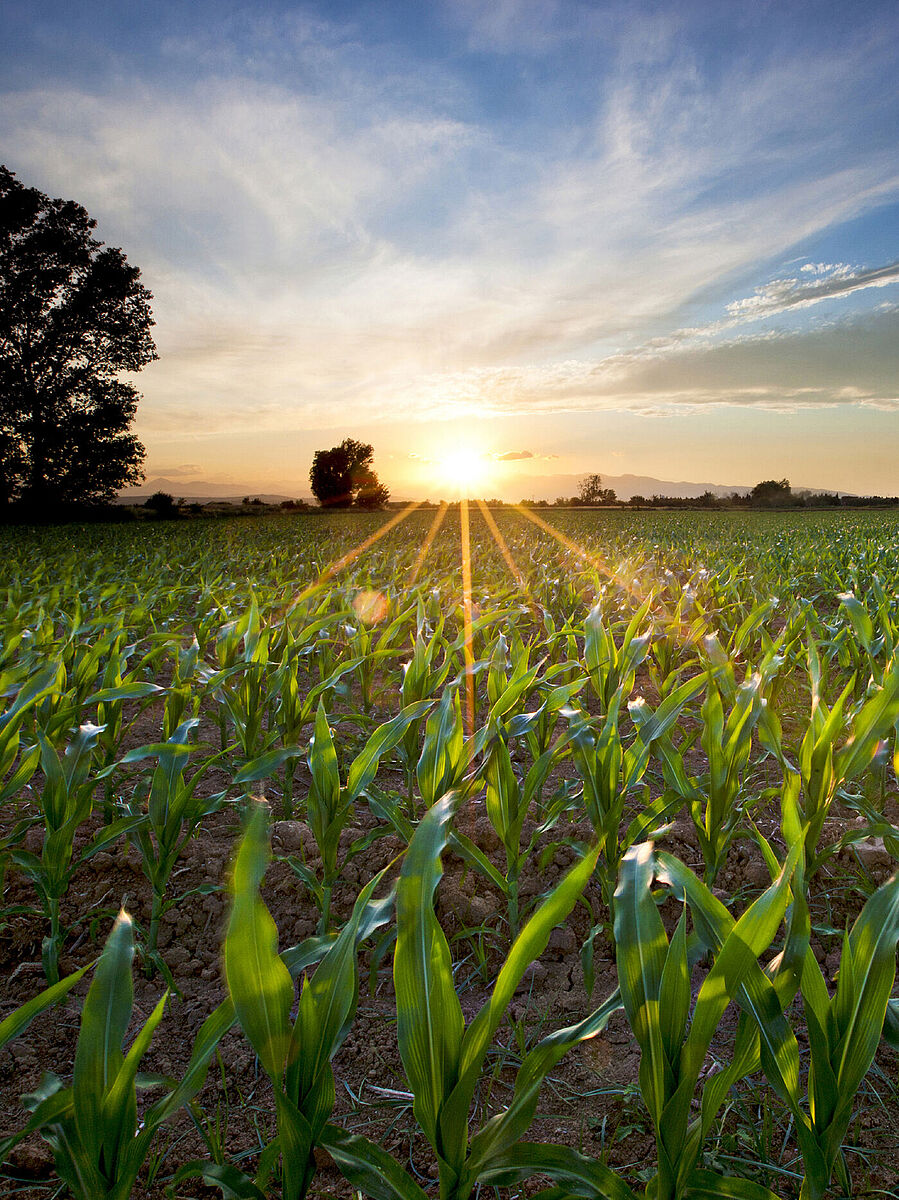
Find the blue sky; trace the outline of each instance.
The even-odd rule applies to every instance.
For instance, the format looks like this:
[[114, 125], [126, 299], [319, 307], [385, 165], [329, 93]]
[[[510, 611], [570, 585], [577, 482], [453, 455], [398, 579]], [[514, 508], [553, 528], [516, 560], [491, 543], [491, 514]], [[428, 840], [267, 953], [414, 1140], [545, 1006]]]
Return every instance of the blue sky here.
[[142, 373], [138, 431], [148, 448], [148, 474], [302, 492], [313, 450], [351, 434], [375, 444], [377, 468], [397, 495], [438, 494], [447, 447], [481, 457], [484, 489], [513, 498], [541, 490], [543, 478], [597, 470], [734, 484], [787, 475], [797, 483], [896, 493], [899, 487], [899, 10], [894, 3], [578, 3], [573, 0], [514, 0], [349, 4], [0, 3], [1, 158], [26, 184], [81, 201], [98, 220], [100, 237], [124, 248], [153, 292], [160, 360]]

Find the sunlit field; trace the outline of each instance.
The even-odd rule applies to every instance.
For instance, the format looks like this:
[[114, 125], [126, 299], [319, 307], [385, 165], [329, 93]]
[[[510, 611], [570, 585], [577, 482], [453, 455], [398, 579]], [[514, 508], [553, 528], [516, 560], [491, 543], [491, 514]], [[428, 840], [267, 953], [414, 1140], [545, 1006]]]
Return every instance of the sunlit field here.
[[2, 530], [2, 716], [0, 720], [0, 866], [4, 875], [1, 1008], [3, 1193], [29, 1197], [370, 1196], [392, 1200], [501, 1196], [678, 1198], [885, 1195], [899, 1184], [899, 1005], [894, 982], [899, 924], [899, 518], [894, 511], [783, 514], [497, 509], [468, 501], [440, 509]]

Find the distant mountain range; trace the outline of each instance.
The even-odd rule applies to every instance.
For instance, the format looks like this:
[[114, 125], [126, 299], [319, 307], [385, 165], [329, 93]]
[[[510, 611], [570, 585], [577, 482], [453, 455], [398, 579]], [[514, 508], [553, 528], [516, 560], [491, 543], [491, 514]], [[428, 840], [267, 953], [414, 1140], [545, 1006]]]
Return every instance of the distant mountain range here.
[[[119, 494], [119, 503], [140, 504], [155, 492], [166, 492], [175, 497], [199, 502], [222, 501], [239, 504], [245, 496], [261, 499], [264, 503], [277, 504], [288, 499], [312, 499], [308, 493], [279, 494], [263, 492], [248, 486], [199, 480], [188, 481], [156, 476], [137, 487], [125, 489]], [[654, 495], [695, 499], [708, 491], [720, 499], [736, 493], [743, 495], [751, 491], [752, 485], [667, 480], [632, 474], [614, 475], [602, 474], [603, 486], [614, 490], [619, 500], [629, 500], [634, 494], [650, 498]], [[485, 494], [511, 503], [522, 499], [551, 501], [559, 497], [576, 496], [585, 473], [577, 474], [533, 475], [523, 474], [495, 488], [485, 488]], [[794, 491], [826, 491], [835, 489], [794, 486]], [[396, 500], [411, 499], [407, 493], [395, 492], [392, 498]], [[436, 488], [427, 498], [441, 500], [440, 490]], [[444, 498], [452, 499], [449, 492]]]
[[217, 483], [200, 480], [194, 481], [175, 480], [164, 477], [155, 477], [136, 487], [123, 489], [118, 496], [118, 503], [140, 504], [156, 492], [166, 492], [174, 497], [199, 502], [221, 501], [239, 504], [244, 497], [257, 498], [268, 504], [276, 504], [288, 499], [313, 499], [309, 493], [304, 496], [297, 493], [291, 495], [262, 492], [249, 486], [243, 486], [232, 483]]
[[[666, 480], [634, 474], [612, 475], [602, 473], [603, 487], [614, 490], [619, 499], [626, 500], [637, 494], [649, 498], [655, 495], [688, 498], [696, 498], [709, 491], [717, 497], [726, 497], [734, 493], [747, 494], [753, 485], [737, 484], [729, 485], [700, 482]], [[524, 476], [513, 486], [525, 488], [515, 499], [553, 500], [560, 496], [576, 496], [585, 473], [577, 474], [544, 475], [529, 477]]]

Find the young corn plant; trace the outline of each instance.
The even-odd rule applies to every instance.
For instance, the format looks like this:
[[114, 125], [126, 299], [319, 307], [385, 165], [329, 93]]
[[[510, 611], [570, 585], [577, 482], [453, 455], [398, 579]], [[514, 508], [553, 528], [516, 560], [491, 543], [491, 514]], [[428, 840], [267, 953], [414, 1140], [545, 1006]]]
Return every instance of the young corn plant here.
[[[528, 1053], [520, 1067], [509, 1107], [486, 1121], [473, 1136], [470, 1131], [471, 1107], [489, 1047], [526, 968], [544, 949], [553, 928], [570, 912], [591, 875], [598, 849], [589, 852], [542, 903], [513, 944], [489, 997], [467, 1028], [455, 989], [449, 944], [434, 914], [434, 893], [442, 873], [441, 856], [449, 841], [449, 826], [460, 799], [452, 793], [433, 805], [420, 822], [404, 860], [397, 888], [397, 939], [394, 962], [399, 1048], [413, 1100], [413, 1113], [437, 1158], [440, 1200], [466, 1200], [479, 1185], [546, 1172], [558, 1158], [559, 1147], [521, 1142], [534, 1116], [542, 1080], [570, 1047], [599, 1032], [621, 1004], [617, 993], [580, 1024], [549, 1035]], [[427, 1193], [380, 1148], [361, 1136], [336, 1132], [324, 1143], [343, 1172], [357, 1188], [376, 1200], [424, 1200]]]
[[166, 697], [163, 716], [163, 738], [168, 741], [186, 718], [198, 715], [200, 697], [195, 687], [200, 660], [200, 644], [195, 636], [187, 647], [174, 646], [175, 662], [172, 681]]
[[627, 625], [621, 645], [616, 645], [613, 634], [604, 624], [602, 606], [598, 605], [593, 608], [586, 619], [584, 630], [584, 662], [595, 693], [600, 703], [602, 712], [608, 713], [613, 704], [616, 696], [627, 698], [633, 687], [637, 669], [649, 654], [651, 633], [637, 634], [650, 609], [653, 598], [648, 596]]
[[[71, 1086], [65, 1087], [55, 1074], [45, 1073], [37, 1090], [23, 1099], [32, 1114], [23, 1129], [0, 1145], [0, 1161], [23, 1138], [38, 1131], [51, 1147], [58, 1174], [76, 1200], [130, 1200], [140, 1170], [150, 1154], [153, 1141], [161, 1125], [194, 1097], [204, 1083], [210, 1057], [225, 1030], [217, 1010], [204, 1024], [196, 1040], [188, 1067], [180, 1082], [163, 1080], [167, 1092], [139, 1117], [136, 1092], [139, 1087], [159, 1084], [160, 1079], [145, 1080], [137, 1071], [164, 1013], [168, 992], [163, 995], [125, 1054], [122, 1046], [133, 1010], [132, 964], [134, 948], [131, 920], [123, 911], [118, 918], [102, 952], [82, 1012]], [[59, 998], [76, 980], [71, 976], [47, 991]]]
[[[771, 1084], [790, 1110], [805, 1170], [799, 1200], [822, 1200], [835, 1176], [845, 1195], [853, 1195], [851, 1177], [842, 1150], [860, 1086], [873, 1061], [882, 1036], [892, 1033], [896, 1015], [890, 998], [896, 974], [896, 948], [899, 941], [899, 876], [894, 875], [869, 898], [851, 929], [844, 936], [836, 990], [832, 997], [808, 941], [808, 910], [804, 894], [805, 880], [801, 865], [804, 842], [800, 810], [792, 788], [784, 794], [784, 833], [791, 850], [783, 869], [770, 845], [760, 839], [770, 872], [779, 879], [788, 872], [792, 859], [798, 863], [792, 886], [792, 925], [800, 931], [797, 937], [788, 936], [783, 952], [768, 968], [773, 978], [749, 976], [737, 1000], [756, 1028], [755, 1052], [747, 1040], [746, 1075], [761, 1066]], [[705, 944], [721, 946], [734, 919], [686, 868], [668, 855], [659, 854], [660, 875], [679, 894], [685, 895], [696, 920], [703, 923]], [[808, 1040], [809, 1062], [807, 1098], [800, 1084], [798, 1044], [784, 1016], [798, 985], [801, 994]]]
[[74, 841], [77, 830], [91, 815], [97, 779], [91, 772], [92, 760], [102, 729], [93, 725], [81, 725], [61, 758], [40, 729], [37, 733], [44, 786], [38, 801], [44, 826], [44, 839], [40, 855], [19, 847], [12, 851], [12, 860], [33, 881], [50, 928], [42, 947], [42, 960], [46, 977], [50, 983], [58, 982], [58, 959], [64, 936], [60, 918], [60, 904], [78, 865], [114, 843], [123, 835], [133, 830], [146, 819], [142, 814], [124, 816], [101, 828], [92, 838], [77, 860], [73, 860]]
[[888, 662], [894, 650], [891, 625], [887, 616], [888, 604], [881, 588], [881, 596], [878, 615], [880, 619], [882, 632], [878, 634], [867, 608], [851, 591], [842, 593], [836, 596], [849, 619], [852, 636], [848, 641], [855, 652], [855, 670], [866, 668], [870, 678], [878, 687], [883, 685], [884, 663], [880, 660], [883, 655]]
[[[510, 651], [503, 633], [497, 638], [487, 674], [487, 698], [490, 706], [485, 731], [490, 737], [505, 736], [524, 738], [534, 760], [538, 760], [552, 745], [555, 730], [561, 717], [577, 694], [588, 682], [587, 676], [579, 673], [579, 664], [575, 661], [565, 661], [551, 665], [542, 676], [540, 672], [547, 660], [543, 658], [533, 667], [529, 666], [530, 646], [524, 644], [516, 630]], [[532, 695], [540, 701], [538, 708], [526, 713], [514, 711]]]
[[[423, 623], [421, 612], [419, 618], [419, 630], [415, 639], [412, 656], [403, 666], [401, 693], [402, 706], [431, 699], [445, 683], [451, 668], [451, 664], [445, 653], [442, 663], [437, 663], [438, 653], [446, 646], [442, 634], [444, 620], [441, 616], [431, 636], [426, 639], [421, 629]], [[410, 821], [415, 819], [414, 791], [423, 717], [410, 723], [397, 747], [404, 769], [406, 788], [406, 815]]]
[[[257, 803], [253, 809], [235, 861], [232, 886], [233, 904], [224, 946], [225, 971], [231, 1007], [273, 1088], [278, 1135], [264, 1149], [254, 1181], [229, 1164], [191, 1163], [177, 1172], [176, 1183], [199, 1175], [206, 1182], [221, 1187], [224, 1195], [265, 1200], [266, 1190], [279, 1158], [281, 1163], [281, 1194], [285, 1200], [303, 1200], [316, 1173], [314, 1147], [328, 1143], [327, 1123], [335, 1103], [335, 1085], [331, 1062], [352, 1024], [358, 998], [357, 944], [385, 919], [393, 900], [371, 901], [385, 873], [375, 876], [359, 895], [348, 923], [329, 945], [314, 973], [304, 979], [295, 1020], [289, 1018], [295, 999], [293, 973], [277, 949], [277, 928], [258, 891], [270, 859], [266, 806]], [[382, 914], [373, 923], [371, 914], [373, 906]]]
[[405, 652], [400, 642], [409, 623], [411, 610], [406, 609], [394, 617], [384, 629], [378, 631], [365, 618], [364, 611], [357, 615], [356, 625], [346, 624], [342, 627], [355, 662], [359, 682], [363, 713], [370, 714], [375, 702], [375, 687], [376, 673], [379, 665], [392, 658], [402, 657]]
[[764, 707], [761, 676], [756, 674], [737, 688], [732, 708], [726, 716], [717, 680], [710, 673], [701, 713], [702, 725], [701, 742], [708, 764], [708, 771], [698, 779], [688, 776], [681, 755], [670, 753], [670, 742], [662, 745], [667, 778], [675, 794], [687, 801], [705, 864], [705, 881], [710, 886], [714, 885], [744, 816], [747, 800], [744, 779], [750, 756], [753, 732], [761, 717]]
[[[793, 1039], [779, 1005], [796, 989], [796, 965], [808, 944], [808, 922], [798, 922], [798, 935], [788, 935], [776, 987], [756, 961], [774, 939], [791, 897], [791, 880], [802, 854], [797, 845], [770, 889], [736, 922], [694, 874], [670, 856], [654, 854], [652, 844], [644, 842], [624, 855], [615, 906], [619, 993], [641, 1051], [640, 1089], [655, 1131], [657, 1168], [641, 1200], [710, 1200], [725, 1196], [747, 1200], [778, 1200], [765, 1186], [743, 1178], [724, 1177], [701, 1167], [702, 1145], [732, 1085], [759, 1066], [760, 1057], [775, 1056], [798, 1081], [798, 1055], [784, 1048], [787, 1037]], [[590, 1196], [596, 1200], [636, 1200], [636, 1194], [599, 1161], [558, 1146], [558, 1158], [545, 1169], [558, 1186], [544, 1196]], [[656, 876], [689, 903], [707, 945], [714, 940], [718, 952], [692, 1009], [686, 909], [669, 942], [652, 891]], [[731, 1062], [707, 1076], [698, 1107], [694, 1099], [711, 1042], [727, 1004], [735, 1000], [752, 1016], [762, 1013], [762, 1031], [749, 1016], [741, 1020]], [[705, 926], [713, 924], [715, 939]]]
[[[559, 794], [564, 803], [558, 806], [550, 803], [548, 816], [542, 812], [542, 796], [544, 787], [551, 772], [567, 751], [568, 734], [564, 734], [533, 763], [523, 779], [519, 779], [514, 769], [508, 747], [502, 737], [496, 737], [490, 748], [485, 771], [486, 787], [485, 804], [488, 817], [503, 846], [506, 868], [504, 873], [496, 872], [490, 875], [494, 882], [501, 881], [501, 890], [506, 899], [510, 935], [513, 940], [519, 935], [521, 917], [519, 891], [522, 869], [531, 858], [536, 844], [540, 837], [554, 826], [567, 803], [567, 792]], [[529, 813], [533, 813], [539, 803], [541, 820], [526, 843], [522, 842], [523, 828]]]
[[758, 1056], [758, 1039], [753, 1028], [739, 1034], [732, 1063], [707, 1077], [697, 1113], [694, 1099], [712, 1039], [729, 1002], [752, 1003], [760, 980], [767, 984], [767, 1000], [774, 1000], [774, 1016], [784, 1023], [774, 989], [759, 967], [758, 959], [774, 941], [791, 897], [791, 883], [802, 852], [796, 844], [776, 880], [735, 923], [724, 908], [715, 960], [692, 1005], [685, 909], [669, 942], [651, 888], [663, 862], [673, 864], [674, 893], [690, 898], [678, 889], [681, 868], [711, 901], [711, 893], [671, 856], [655, 856], [651, 842], [630, 847], [622, 862], [615, 907], [615, 929], [620, 992], [624, 1008], [642, 1053], [639, 1075], [640, 1089], [656, 1133], [657, 1169], [644, 1194], [652, 1200], [685, 1200], [690, 1197], [732, 1196], [755, 1200], [774, 1200], [773, 1193], [758, 1183], [740, 1179], [723, 1179], [701, 1167], [701, 1146], [731, 1086], [751, 1069]]
[[689, 657], [689, 653], [709, 630], [708, 622], [702, 614], [691, 617], [692, 599], [691, 594], [678, 588], [674, 608], [663, 608], [661, 614], [654, 614], [650, 653], [646, 661], [650, 678], [659, 695], [664, 698], [678, 685], [685, 670], [695, 663], [695, 657]]
[[[836, 846], [817, 848], [834, 799], [843, 792], [846, 783], [857, 777], [870, 766], [899, 720], [899, 662], [894, 657], [884, 674], [882, 687], [876, 688], [855, 714], [848, 740], [838, 749], [845, 723], [844, 709], [853, 687], [851, 680], [830, 709], [825, 702], [820, 661], [814, 641], [810, 640], [808, 656], [809, 674], [812, 691], [812, 709], [808, 727], [800, 745], [797, 762], [798, 773], [802, 782], [801, 813], [804, 826], [805, 851], [809, 878], [835, 850]], [[882, 821], [882, 814], [867, 812], [866, 816], [876, 824]]]
[[[847, 1196], [852, 1194], [852, 1183], [842, 1147], [854, 1110], [855, 1097], [873, 1061], [882, 1036], [898, 1049], [896, 1033], [899, 1001], [890, 998], [896, 974], [896, 947], [899, 942], [899, 875], [894, 875], [869, 898], [851, 929], [844, 934], [836, 991], [832, 997], [813, 953], [807, 946], [797, 966], [809, 1045], [809, 1073], [806, 1105], [789, 1077], [785, 1079], [776, 1059], [764, 1065], [770, 1081], [790, 1106], [805, 1167], [801, 1200], [815, 1200], [824, 1195], [834, 1175]], [[804, 845], [798, 801], [799, 780], [784, 790], [784, 834], [789, 844]], [[779, 859], [767, 840], [756, 834], [772, 876], [780, 870]], [[793, 906], [802, 906], [808, 921], [805, 897], [797, 891]]]
[[[125, 702], [149, 701], [164, 693], [165, 689], [158, 685], [136, 677], [140, 667], [128, 668], [129, 653], [135, 648], [126, 646], [124, 633], [120, 633], [110, 647], [102, 673], [100, 689], [85, 699], [85, 706], [97, 704], [97, 725], [102, 728], [100, 743], [103, 753], [103, 766], [112, 765], [118, 754], [118, 749], [126, 732], [125, 713]], [[112, 795], [110, 778], [107, 789], [107, 807], [111, 814]], [[141, 709], [137, 710], [128, 724], [133, 724], [139, 717]]]
[[460, 787], [471, 769], [473, 760], [473, 746], [466, 740], [458, 691], [449, 685], [444, 691], [440, 701], [427, 718], [421, 752], [416, 767], [416, 781], [424, 807], [429, 808], [450, 790]]
[[[38, 767], [40, 759], [40, 745], [23, 743], [22, 735], [29, 712], [41, 698], [52, 690], [58, 678], [59, 667], [51, 664], [17, 687], [15, 700], [8, 710], [0, 716], [0, 805], [17, 796], [33, 776]], [[26, 832], [40, 818], [27, 814], [10, 826], [0, 839], [0, 890], [2, 890], [6, 870], [13, 848], [18, 848]]]
[[[576, 674], [578, 667], [577, 662], [562, 662], [549, 667], [543, 675], [536, 680], [534, 689], [539, 706], [530, 712], [514, 714], [505, 726], [510, 736], [523, 737], [532, 758], [536, 762], [553, 744], [557, 734], [559, 722], [571, 714], [573, 702], [588, 681], [586, 676]], [[571, 678], [573, 668], [576, 678]]]
[[146, 819], [133, 830], [131, 837], [140, 852], [142, 869], [152, 888], [152, 907], [143, 955], [145, 971], [149, 978], [158, 969], [167, 970], [157, 951], [159, 926], [164, 913], [182, 901], [186, 894], [169, 894], [169, 886], [177, 860], [204, 818], [220, 809], [227, 793], [221, 792], [206, 796], [197, 796], [197, 789], [208, 769], [221, 758], [221, 754], [208, 758], [188, 780], [185, 775], [190, 755], [198, 749], [189, 739], [191, 732], [199, 723], [198, 718], [187, 718], [165, 743], [137, 748], [123, 756], [123, 765], [155, 758], [156, 765], [151, 774], [140, 781], [130, 806], [134, 814], [146, 814]]
[[340, 767], [324, 703], [320, 701], [309, 751], [310, 788], [307, 799], [307, 815], [322, 861], [321, 877], [317, 878], [309, 867], [293, 858], [289, 860], [292, 868], [306, 884], [320, 910], [319, 933], [327, 933], [330, 927], [330, 909], [333, 890], [344, 864], [368, 846], [381, 831], [357, 840], [340, 862], [340, 837], [359, 798], [373, 782], [381, 759], [398, 744], [409, 725], [420, 718], [432, 706], [430, 701], [417, 702], [405, 708], [396, 716], [376, 729], [350, 765], [345, 784], [341, 782]]
[[58, 664], [50, 664], [20, 684], [13, 684], [15, 699], [11, 706], [0, 717], [0, 804], [4, 804], [26, 786], [37, 769], [40, 758], [40, 746], [36, 743], [23, 743], [22, 738], [29, 712], [46, 696], [50, 694], [58, 687], [60, 679], [60, 668]]
[[819, 1200], [825, 1193], [834, 1174], [847, 1196], [854, 1191], [842, 1147], [855, 1107], [857, 1094], [879, 1045], [896, 972], [896, 948], [899, 937], [899, 877], [894, 876], [869, 898], [852, 928], [844, 936], [836, 992], [832, 998], [813, 954], [808, 951], [802, 975], [801, 988], [810, 1051], [808, 1113], [796, 1127], [807, 1173], [800, 1200]]
[[[598, 872], [607, 918], [598, 925], [611, 935], [615, 888], [621, 860], [628, 847], [645, 839], [665, 822], [682, 802], [680, 796], [668, 795], [649, 803], [649, 789], [642, 782], [648, 766], [653, 745], [657, 740], [665, 738], [686, 705], [702, 691], [703, 677], [697, 676], [679, 686], [653, 711], [642, 698], [629, 704], [630, 715], [637, 728], [637, 737], [626, 745], [619, 730], [619, 716], [624, 692], [615, 693], [604, 717], [599, 718], [594, 732], [593, 722], [580, 712], [573, 717], [571, 727], [571, 757], [583, 784], [583, 804], [602, 850]], [[628, 798], [635, 793], [642, 793], [643, 805], [622, 835], [621, 828]]]
[[[340, 664], [322, 680], [310, 688], [303, 687], [299, 673], [302, 657], [307, 648], [304, 644], [297, 647], [292, 647], [274, 673], [271, 682], [273, 693], [279, 698], [269, 723], [277, 732], [284, 746], [298, 745], [302, 741], [304, 728], [314, 721], [317, 704], [337, 688], [343, 676], [356, 670], [359, 664], [357, 659], [351, 659]], [[285, 818], [291, 819], [294, 815], [295, 774], [297, 759], [293, 754], [285, 760], [283, 806]], [[317, 622], [311, 627], [317, 633], [323, 622]]]

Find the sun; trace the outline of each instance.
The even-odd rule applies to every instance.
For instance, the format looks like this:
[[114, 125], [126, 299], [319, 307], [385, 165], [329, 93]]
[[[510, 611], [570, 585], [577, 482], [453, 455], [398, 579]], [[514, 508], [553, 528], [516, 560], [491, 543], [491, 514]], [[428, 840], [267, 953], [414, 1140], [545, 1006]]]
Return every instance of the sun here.
[[492, 477], [490, 459], [481, 451], [471, 446], [453, 447], [453, 449], [437, 457], [436, 464], [438, 479], [440, 483], [451, 488], [461, 496], [469, 497], [489, 484]]

